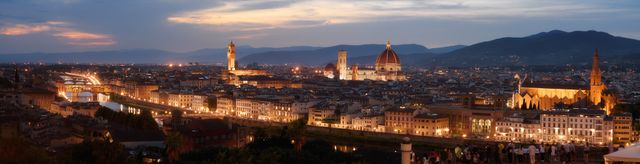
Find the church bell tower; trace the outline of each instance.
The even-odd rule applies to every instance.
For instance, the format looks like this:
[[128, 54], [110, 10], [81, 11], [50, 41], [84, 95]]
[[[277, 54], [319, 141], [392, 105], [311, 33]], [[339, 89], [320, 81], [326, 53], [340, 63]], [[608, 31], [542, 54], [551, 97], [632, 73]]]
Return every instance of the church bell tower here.
[[591, 73], [590, 78], [590, 92], [589, 96], [590, 100], [594, 105], [598, 105], [601, 102], [602, 98], [602, 93], [606, 88], [602, 81], [602, 76], [601, 72], [599, 68], [599, 58], [598, 49], [596, 49], [593, 57], [593, 61]]
[[336, 64], [336, 70], [337, 70], [339, 75], [338, 75], [340, 80], [348, 80], [347, 77], [348, 74], [347, 69], [347, 51], [341, 49], [341, 50], [338, 51], [338, 58]]

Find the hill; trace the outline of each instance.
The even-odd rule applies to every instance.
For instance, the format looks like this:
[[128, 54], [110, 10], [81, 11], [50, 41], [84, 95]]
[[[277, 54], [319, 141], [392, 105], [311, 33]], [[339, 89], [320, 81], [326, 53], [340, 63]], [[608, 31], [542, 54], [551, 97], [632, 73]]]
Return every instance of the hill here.
[[[55, 63], [59, 62], [68, 63], [95, 63], [99, 64], [120, 63], [155, 64], [186, 62], [198, 62], [203, 64], [222, 63], [226, 63], [226, 58], [227, 48], [208, 48], [187, 52], [173, 52], [151, 49], [139, 49], [123, 50], [101, 51], [80, 52], [58, 53], [34, 53], [12, 54], [0, 54], [0, 62], [34, 62]], [[298, 46], [277, 48], [265, 47], [238, 46], [236, 56], [240, 58], [251, 54], [272, 51], [291, 51], [310, 50], [317, 49], [317, 47], [305, 46]]]
[[632, 39], [614, 36], [604, 32], [594, 31], [581, 31], [567, 32], [558, 30], [548, 31], [524, 37], [517, 38], [511, 37], [501, 38], [472, 45], [441, 55], [431, 58], [423, 60], [424, 65], [482, 66], [483, 65], [553, 65], [576, 64], [589, 64], [595, 49], [599, 49], [601, 60], [614, 63], [621, 62], [628, 60], [634, 60], [640, 56], [634, 54], [640, 54], [640, 41]]
[[[317, 65], [321, 65], [335, 62], [338, 50], [342, 49], [347, 50], [348, 58], [362, 61], [365, 63], [374, 63], [370, 61], [375, 61], [376, 56], [385, 49], [385, 45], [379, 44], [367, 44], [363, 45], [339, 45], [328, 47], [311, 50], [293, 51], [273, 51], [249, 55], [240, 59], [239, 63], [250, 63], [275, 64], [294, 64]], [[429, 52], [429, 49], [421, 45], [413, 44], [406, 44], [402, 45], [396, 45], [392, 46], [396, 53], [401, 54], [425, 54]], [[348, 60], [348, 64], [352, 64], [352, 62]], [[365, 59], [367, 60], [360, 60]]]

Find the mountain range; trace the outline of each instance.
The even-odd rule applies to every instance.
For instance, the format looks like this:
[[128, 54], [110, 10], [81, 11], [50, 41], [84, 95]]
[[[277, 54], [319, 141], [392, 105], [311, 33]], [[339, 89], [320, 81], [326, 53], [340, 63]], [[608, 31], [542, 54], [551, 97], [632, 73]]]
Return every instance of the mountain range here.
[[[482, 42], [467, 46], [459, 45], [436, 48], [429, 48], [416, 44], [391, 45], [398, 55], [403, 65], [435, 66], [475, 66], [498, 65], [554, 65], [577, 64], [589, 64], [596, 47], [598, 51], [602, 61], [612, 63], [640, 63], [640, 41], [608, 34], [604, 32], [594, 31], [580, 31], [568, 32], [557, 30], [553, 30], [523, 37], [508, 37]], [[22, 62], [71, 63], [125, 63], [152, 64], [175, 63], [198, 62], [204, 64], [225, 64], [227, 48], [208, 48], [187, 52], [174, 52], [151, 49], [139, 49], [83, 52], [61, 53], [35, 53], [13, 54], [0, 54], [0, 63]], [[298, 46], [274, 48], [266, 47], [237, 46], [236, 56], [240, 64], [258, 63], [263, 64], [288, 64], [321, 65], [335, 62], [338, 50], [343, 49], [348, 52], [348, 64], [372, 65], [380, 52], [384, 50], [385, 44], [364, 44], [362, 45], [338, 45], [325, 47], [311, 46]]]
[[[226, 63], [226, 58], [227, 48], [208, 48], [187, 52], [174, 52], [152, 49], [134, 49], [124, 50], [102, 51], [79, 52], [63, 53], [34, 53], [12, 54], [0, 54], [0, 63], [7, 62], [35, 62], [54, 63], [58, 62], [67, 63], [95, 63], [99, 64], [120, 63], [160, 64], [169, 63], [174, 63], [197, 62], [204, 64]], [[241, 58], [251, 54], [272, 51], [295, 51], [317, 49], [317, 47], [305, 46], [297, 46], [277, 48], [266, 47], [236, 46], [236, 57]]]
[[[154, 64], [176, 63], [197, 62], [203, 64], [226, 64], [227, 52], [227, 48], [208, 48], [187, 52], [174, 52], [152, 49], [136, 49], [104, 51], [77, 52], [65, 53], [34, 53], [12, 54], [0, 54], [0, 63], [27, 62], [60, 63], [89, 63], [100, 64], [123, 63]], [[253, 47], [244, 45], [236, 47], [236, 57], [240, 64], [260, 63], [261, 64], [301, 64], [310, 65], [325, 64], [336, 60], [338, 50], [343, 49], [347, 50], [350, 58], [356, 58], [352, 61], [361, 64], [372, 64], [378, 54], [384, 49], [385, 45], [379, 44], [366, 44], [364, 45], [341, 45], [326, 47], [298, 46], [273, 48], [271, 47]], [[394, 45], [394, 47], [401, 51], [413, 54], [423, 54], [428, 55], [432, 54], [430, 50], [438, 52], [446, 52], [452, 50], [452, 47], [448, 47], [429, 49], [423, 46], [415, 44], [407, 44], [405, 45]], [[369, 59], [364, 56], [372, 56], [373, 59]]]
[[590, 64], [595, 50], [598, 49], [601, 61], [613, 63], [637, 63], [640, 59], [640, 41], [632, 39], [614, 36], [604, 32], [594, 31], [580, 31], [568, 32], [557, 30], [548, 31], [524, 37], [507, 37], [479, 43], [455, 50], [451, 52], [421, 61], [421, 65], [454, 65], [458, 66], [489, 65], [553, 65], [576, 64]]

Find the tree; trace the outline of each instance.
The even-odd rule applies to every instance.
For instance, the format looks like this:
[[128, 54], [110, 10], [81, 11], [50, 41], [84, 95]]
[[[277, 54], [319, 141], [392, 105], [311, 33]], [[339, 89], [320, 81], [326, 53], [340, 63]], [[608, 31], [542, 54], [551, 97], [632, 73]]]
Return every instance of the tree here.
[[130, 163], [134, 162], [127, 158], [127, 153], [123, 145], [119, 143], [115, 142], [111, 143], [106, 141], [97, 141], [85, 142], [73, 146], [71, 154], [74, 163], [92, 163], [99, 164], [122, 163]]
[[165, 145], [167, 146], [166, 150], [169, 160], [171, 163], [175, 163], [175, 161], [179, 160], [179, 156], [181, 152], [182, 142], [182, 137], [179, 132], [174, 131], [172, 132], [170, 132], [165, 138]]
[[216, 111], [217, 107], [217, 98], [213, 96], [209, 96], [211, 97], [208, 97], [207, 102], [209, 110], [210, 111]]
[[302, 146], [305, 142], [305, 138], [306, 126], [307, 122], [306, 119], [299, 119], [289, 123], [288, 134], [293, 141], [294, 139], [294, 147], [299, 151], [302, 147]]
[[179, 109], [175, 109], [171, 111], [171, 123], [172, 127], [174, 130], [178, 130], [181, 126], [182, 115], [183, 115], [182, 111], [178, 110]]

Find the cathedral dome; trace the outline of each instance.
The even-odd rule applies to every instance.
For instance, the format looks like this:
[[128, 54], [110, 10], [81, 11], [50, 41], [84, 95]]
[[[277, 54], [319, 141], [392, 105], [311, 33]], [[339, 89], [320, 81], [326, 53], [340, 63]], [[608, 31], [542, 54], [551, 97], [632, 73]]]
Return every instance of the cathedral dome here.
[[336, 69], [336, 66], [334, 64], [330, 63], [326, 65], [323, 71], [324, 76], [328, 78], [334, 78], [335, 76], [336, 71], [337, 73]]
[[387, 42], [387, 44], [386, 49], [379, 54], [376, 60], [376, 65], [377, 65], [398, 64], [399, 66], [400, 62], [398, 55], [393, 51], [389, 42]]
[[325, 72], [330, 72], [328, 71], [334, 72], [336, 70], [336, 66], [334, 64], [330, 63], [326, 65], [324, 69]]

